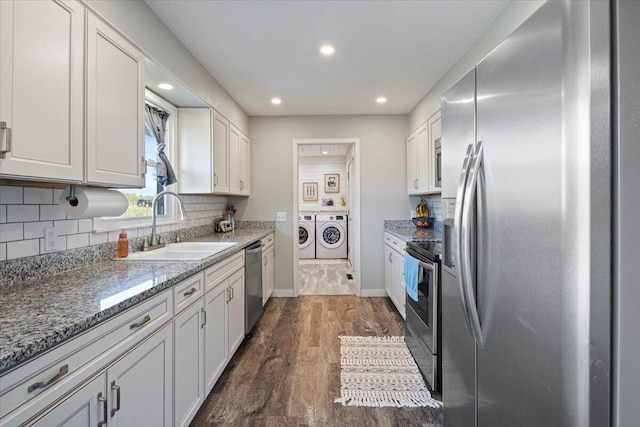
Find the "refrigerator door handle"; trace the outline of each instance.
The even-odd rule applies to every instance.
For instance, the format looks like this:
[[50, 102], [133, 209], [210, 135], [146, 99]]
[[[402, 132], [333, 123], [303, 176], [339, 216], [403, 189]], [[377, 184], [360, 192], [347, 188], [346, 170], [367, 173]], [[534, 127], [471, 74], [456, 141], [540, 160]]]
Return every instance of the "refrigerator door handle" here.
[[454, 244], [455, 258], [454, 262], [457, 267], [457, 281], [463, 310], [468, 329], [472, 335], [474, 335], [470, 318], [468, 299], [466, 293], [466, 281], [465, 279], [466, 273], [464, 269], [462, 244], [463, 244], [462, 236], [464, 234], [462, 229], [463, 225], [462, 219], [464, 207], [466, 204], [465, 198], [466, 198], [465, 190], [473, 157], [473, 144], [470, 144], [467, 149], [464, 160], [458, 186], [456, 198], [456, 203], [454, 215]]
[[465, 278], [466, 294], [473, 335], [480, 348], [484, 349], [484, 340], [477, 307], [474, 289], [474, 275], [472, 274], [472, 268], [471, 261], [473, 257], [472, 250], [470, 243], [470, 237], [475, 235], [476, 231], [471, 212], [477, 192], [479, 173], [482, 166], [483, 158], [483, 146], [482, 141], [478, 141], [471, 165], [470, 170], [469, 177], [466, 184], [465, 195], [467, 199], [463, 207], [462, 212], [463, 234], [462, 232], [463, 254], [463, 263], [462, 270], [466, 271]]

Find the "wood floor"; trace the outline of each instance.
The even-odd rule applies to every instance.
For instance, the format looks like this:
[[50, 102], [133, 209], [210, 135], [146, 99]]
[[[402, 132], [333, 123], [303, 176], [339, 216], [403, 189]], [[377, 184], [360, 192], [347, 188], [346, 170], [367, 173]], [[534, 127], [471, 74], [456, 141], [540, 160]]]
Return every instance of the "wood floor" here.
[[193, 421], [192, 426], [427, 426], [439, 426], [442, 422], [442, 411], [428, 408], [379, 408], [345, 407], [332, 401], [340, 395], [340, 376], [339, 335], [389, 336], [405, 334], [402, 319], [387, 298], [358, 298], [354, 296], [302, 296], [298, 298], [271, 298], [265, 307], [265, 311], [251, 335], [246, 338]]

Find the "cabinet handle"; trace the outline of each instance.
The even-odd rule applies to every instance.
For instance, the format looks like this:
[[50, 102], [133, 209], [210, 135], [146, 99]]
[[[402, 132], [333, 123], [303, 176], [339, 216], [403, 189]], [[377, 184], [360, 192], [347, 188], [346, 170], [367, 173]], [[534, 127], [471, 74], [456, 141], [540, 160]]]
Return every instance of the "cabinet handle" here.
[[201, 324], [201, 328], [202, 328], [206, 325], [207, 321], [207, 314], [205, 309], [203, 308], [201, 308], [201, 312], [203, 317], [203, 323]]
[[30, 393], [38, 389], [42, 389], [47, 387], [53, 384], [59, 380], [69, 372], [68, 363], [60, 367], [58, 373], [48, 380], [44, 382], [37, 382], [33, 384], [28, 387], [28, 392]]
[[141, 161], [141, 174], [142, 178], [144, 178], [146, 174], [146, 168], [147, 164], [146, 160], [144, 156], [142, 156]]
[[231, 292], [231, 300], [234, 299], [234, 289], [231, 287], [229, 288]]
[[392, 260], [392, 254], [389, 254], [388, 257], [390, 263], [394, 262]]
[[111, 389], [115, 391], [116, 391], [116, 408], [112, 408], [111, 411], [111, 417], [113, 417], [114, 416], [116, 412], [120, 410], [120, 386], [116, 385], [116, 383], [114, 380], [111, 384]]
[[184, 297], [187, 297], [193, 295], [196, 291], [197, 289], [194, 287], [191, 288], [191, 289], [183, 294]]
[[241, 179], [240, 181], [240, 189], [243, 190], [244, 190], [244, 183]]
[[98, 423], [98, 427], [102, 426], [107, 425], [108, 411], [108, 405], [106, 396], [103, 396], [101, 391], [98, 395], [98, 401], [102, 403], [103, 407], [103, 421], [99, 421]]
[[214, 186], [218, 185], [218, 177], [216, 173], [214, 173]]
[[140, 327], [149, 322], [151, 319], [149, 315], [146, 315], [141, 321], [134, 323], [130, 325], [130, 330]]
[[264, 265], [266, 266], [268, 262], [268, 259], [265, 255], [264, 260]]
[[228, 288], [226, 289], [227, 293], [227, 305], [231, 300], [231, 293], [230, 288]]
[[416, 188], [417, 190], [418, 186], [418, 179], [414, 179], [413, 184], [414, 184], [414, 188]]
[[11, 152], [12, 146], [12, 142], [11, 135], [12, 137], [12, 132], [11, 128], [7, 127], [7, 123], [5, 121], [1, 121], [0, 124], [0, 130], [3, 130], [6, 136], [5, 141], [6, 141], [4, 150], [0, 150], [0, 158], [6, 158], [6, 154]]

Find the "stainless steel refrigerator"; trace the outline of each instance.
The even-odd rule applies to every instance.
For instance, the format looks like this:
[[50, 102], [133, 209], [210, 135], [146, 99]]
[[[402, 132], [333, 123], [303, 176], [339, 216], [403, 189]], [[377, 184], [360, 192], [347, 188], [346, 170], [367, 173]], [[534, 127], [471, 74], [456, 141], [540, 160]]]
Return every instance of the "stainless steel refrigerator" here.
[[444, 427], [609, 426], [611, 397], [611, 158], [611, 15], [609, 1], [555, 1], [546, 3], [442, 97], [442, 196], [445, 209], [442, 296]]

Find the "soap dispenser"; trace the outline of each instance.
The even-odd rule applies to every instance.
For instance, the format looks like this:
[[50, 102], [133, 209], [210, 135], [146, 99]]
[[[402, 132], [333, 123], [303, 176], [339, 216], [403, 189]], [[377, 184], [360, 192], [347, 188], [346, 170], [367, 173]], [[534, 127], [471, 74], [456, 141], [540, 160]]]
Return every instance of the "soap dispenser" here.
[[117, 251], [117, 257], [120, 258], [126, 258], [128, 255], [128, 239], [127, 234], [124, 228], [122, 228], [120, 233], [119, 235]]

